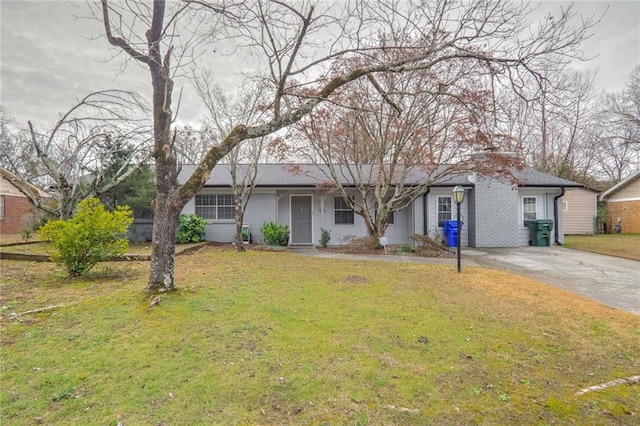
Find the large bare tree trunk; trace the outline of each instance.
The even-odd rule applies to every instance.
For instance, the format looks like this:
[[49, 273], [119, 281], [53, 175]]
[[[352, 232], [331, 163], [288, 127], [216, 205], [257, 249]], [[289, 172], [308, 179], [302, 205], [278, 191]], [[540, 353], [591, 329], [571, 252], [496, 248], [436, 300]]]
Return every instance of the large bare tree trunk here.
[[154, 219], [150, 274], [146, 290], [150, 293], [155, 293], [171, 291], [175, 289], [174, 279], [175, 259], [175, 240], [178, 223], [178, 219], [181, 209], [172, 207], [170, 203], [157, 201], [155, 208], [155, 215]]
[[172, 112], [171, 107], [173, 84], [170, 74], [169, 60], [171, 53], [171, 48], [166, 52], [163, 59], [159, 47], [165, 3], [157, 0], [154, 4], [154, 18], [151, 29], [147, 33], [147, 39], [149, 50], [149, 59], [148, 64], [151, 76], [153, 92], [154, 151], [157, 197], [155, 203], [153, 234], [153, 246], [151, 256], [151, 269], [146, 292], [153, 293], [170, 291], [175, 288], [174, 278], [175, 258], [175, 241], [179, 215], [185, 202], [178, 197], [177, 164], [171, 133]]

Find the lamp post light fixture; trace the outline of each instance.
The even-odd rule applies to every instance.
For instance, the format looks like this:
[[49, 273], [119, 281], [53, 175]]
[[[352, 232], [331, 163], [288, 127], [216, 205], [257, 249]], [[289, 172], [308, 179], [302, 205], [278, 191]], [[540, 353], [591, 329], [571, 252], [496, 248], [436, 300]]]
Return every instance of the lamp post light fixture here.
[[457, 208], [457, 219], [456, 223], [457, 229], [457, 272], [460, 273], [461, 269], [461, 230], [460, 209], [461, 204], [464, 200], [465, 190], [460, 186], [458, 185], [453, 188], [452, 192], [452, 196], [453, 200], [456, 204]]

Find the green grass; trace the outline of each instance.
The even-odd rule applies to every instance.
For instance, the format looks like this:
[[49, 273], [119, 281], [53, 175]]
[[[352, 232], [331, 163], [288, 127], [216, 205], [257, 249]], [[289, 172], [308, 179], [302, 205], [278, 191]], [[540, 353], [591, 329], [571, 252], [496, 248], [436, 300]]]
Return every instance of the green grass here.
[[[49, 244], [45, 242], [33, 242], [33, 243], [9, 245], [0, 247], [1, 251], [9, 253], [38, 254], [48, 254], [49, 250]], [[151, 252], [151, 243], [130, 243], [126, 254], [135, 255], [149, 255]], [[176, 248], [178, 252], [194, 247], [202, 243], [192, 243], [188, 244], [178, 244]]]
[[566, 236], [564, 244], [568, 248], [626, 258], [640, 260], [640, 234], [604, 234], [600, 235], [580, 235]]
[[[1, 423], [14, 425], [49, 424], [304, 424], [569, 424], [634, 424], [640, 411], [640, 387], [622, 386], [574, 397], [580, 388], [635, 374], [640, 370], [640, 317], [608, 308], [521, 277], [470, 266], [457, 275], [453, 267], [319, 259], [284, 253], [210, 249], [177, 258], [177, 278], [182, 290], [165, 296], [159, 304], [149, 309], [142, 296], [147, 270], [146, 262], [113, 263], [83, 279], [69, 280], [51, 264], [1, 261], [2, 350], [1, 365]], [[15, 317], [12, 313], [61, 303], [66, 307]]]

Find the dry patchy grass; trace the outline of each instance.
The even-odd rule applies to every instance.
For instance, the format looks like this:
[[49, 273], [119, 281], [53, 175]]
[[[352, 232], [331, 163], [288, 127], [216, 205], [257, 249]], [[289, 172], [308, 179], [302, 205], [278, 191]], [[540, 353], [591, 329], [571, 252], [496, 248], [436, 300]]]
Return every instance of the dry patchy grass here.
[[627, 258], [631, 259], [640, 260], [640, 234], [605, 234], [601, 235], [577, 235], [565, 237], [565, 246], [569, 248], [585, 251]]
[[[212, 248], [178, 258], [176, 275], [182, 290], [164, 297], [159, 305], [147, 310], [140, 292], [145, 286], [147, 263], [107, 264], [107, 269], [83, 280], [68, 280], [50, 264], [2, 261], [2, 320], [1, 411], [3, 423], [18, 424], [227, 424], [541, 424], [560, 423], [591, 424], [636, 424], [640, 410], [640, 387], [625, 385], [575, 397], [575, 392], [587, 386], [639, 373], [640, 317], [615, 310], [525, 278], [482, 268], [467, 268], [457, 275], [453, 267], [310, 258], [283, 252], [238, 252]], [[7, 314], [60, 302], [68, 307], [12, 319]]]
[[[45, 242], [28, 242], [2, 246], [0, 246], [0, 251], [9, 253], [32, 254], [49, 254], [49, 244]], [[130, 243], [126, 255], [150, 255], [151, 251], [151, 243]], [[191, 243], [189, 244], [177, 244], [176, 249], [177, 253], [180, 253], [186, 250], [189, 250], [205, 243]]]

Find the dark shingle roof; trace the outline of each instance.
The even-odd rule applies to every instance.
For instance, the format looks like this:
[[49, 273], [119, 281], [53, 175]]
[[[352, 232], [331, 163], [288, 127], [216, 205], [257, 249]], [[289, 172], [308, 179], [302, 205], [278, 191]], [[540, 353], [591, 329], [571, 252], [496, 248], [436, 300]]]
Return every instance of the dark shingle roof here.
[[[258, 168], [257, 181], [256, 187], [312, 187], [323, 182], [328, 182], [327, 166], [308, 164], [260, 164]], [[584, 185], [564, 179], [556, 177], [530, 169], [523, 169], [513, 173], [520, 186], [557, 187], [583, 187]], [[204, 187], [227, 187], [231, 186], [230, 168], [229, 164], [217, 164], [213, 170]], [[439, 186], [472, 185], [468, 179], [469, 172], [456, 175], [450, 175], [436, 181], [432, 186]], [[405, 181], [408, 185], [422, 181], [427, 170], [416, 167]], [[183, 165], [179, 177], [179, 182], [184, 182], [195, 169], [197, 165]], [[348, 187], [353, 182], [345, 168], [341, 174], [343, 184]], [[371, 166], [365, 170], [370, 170]]]
[[584, 187], [585, 185], [565, 179], [561, 178], [537, 171], [533, 169], [526, 168], [515, 172], [514, 173], [515, 177], [522, 183], [521, 186], [553, 187]]

